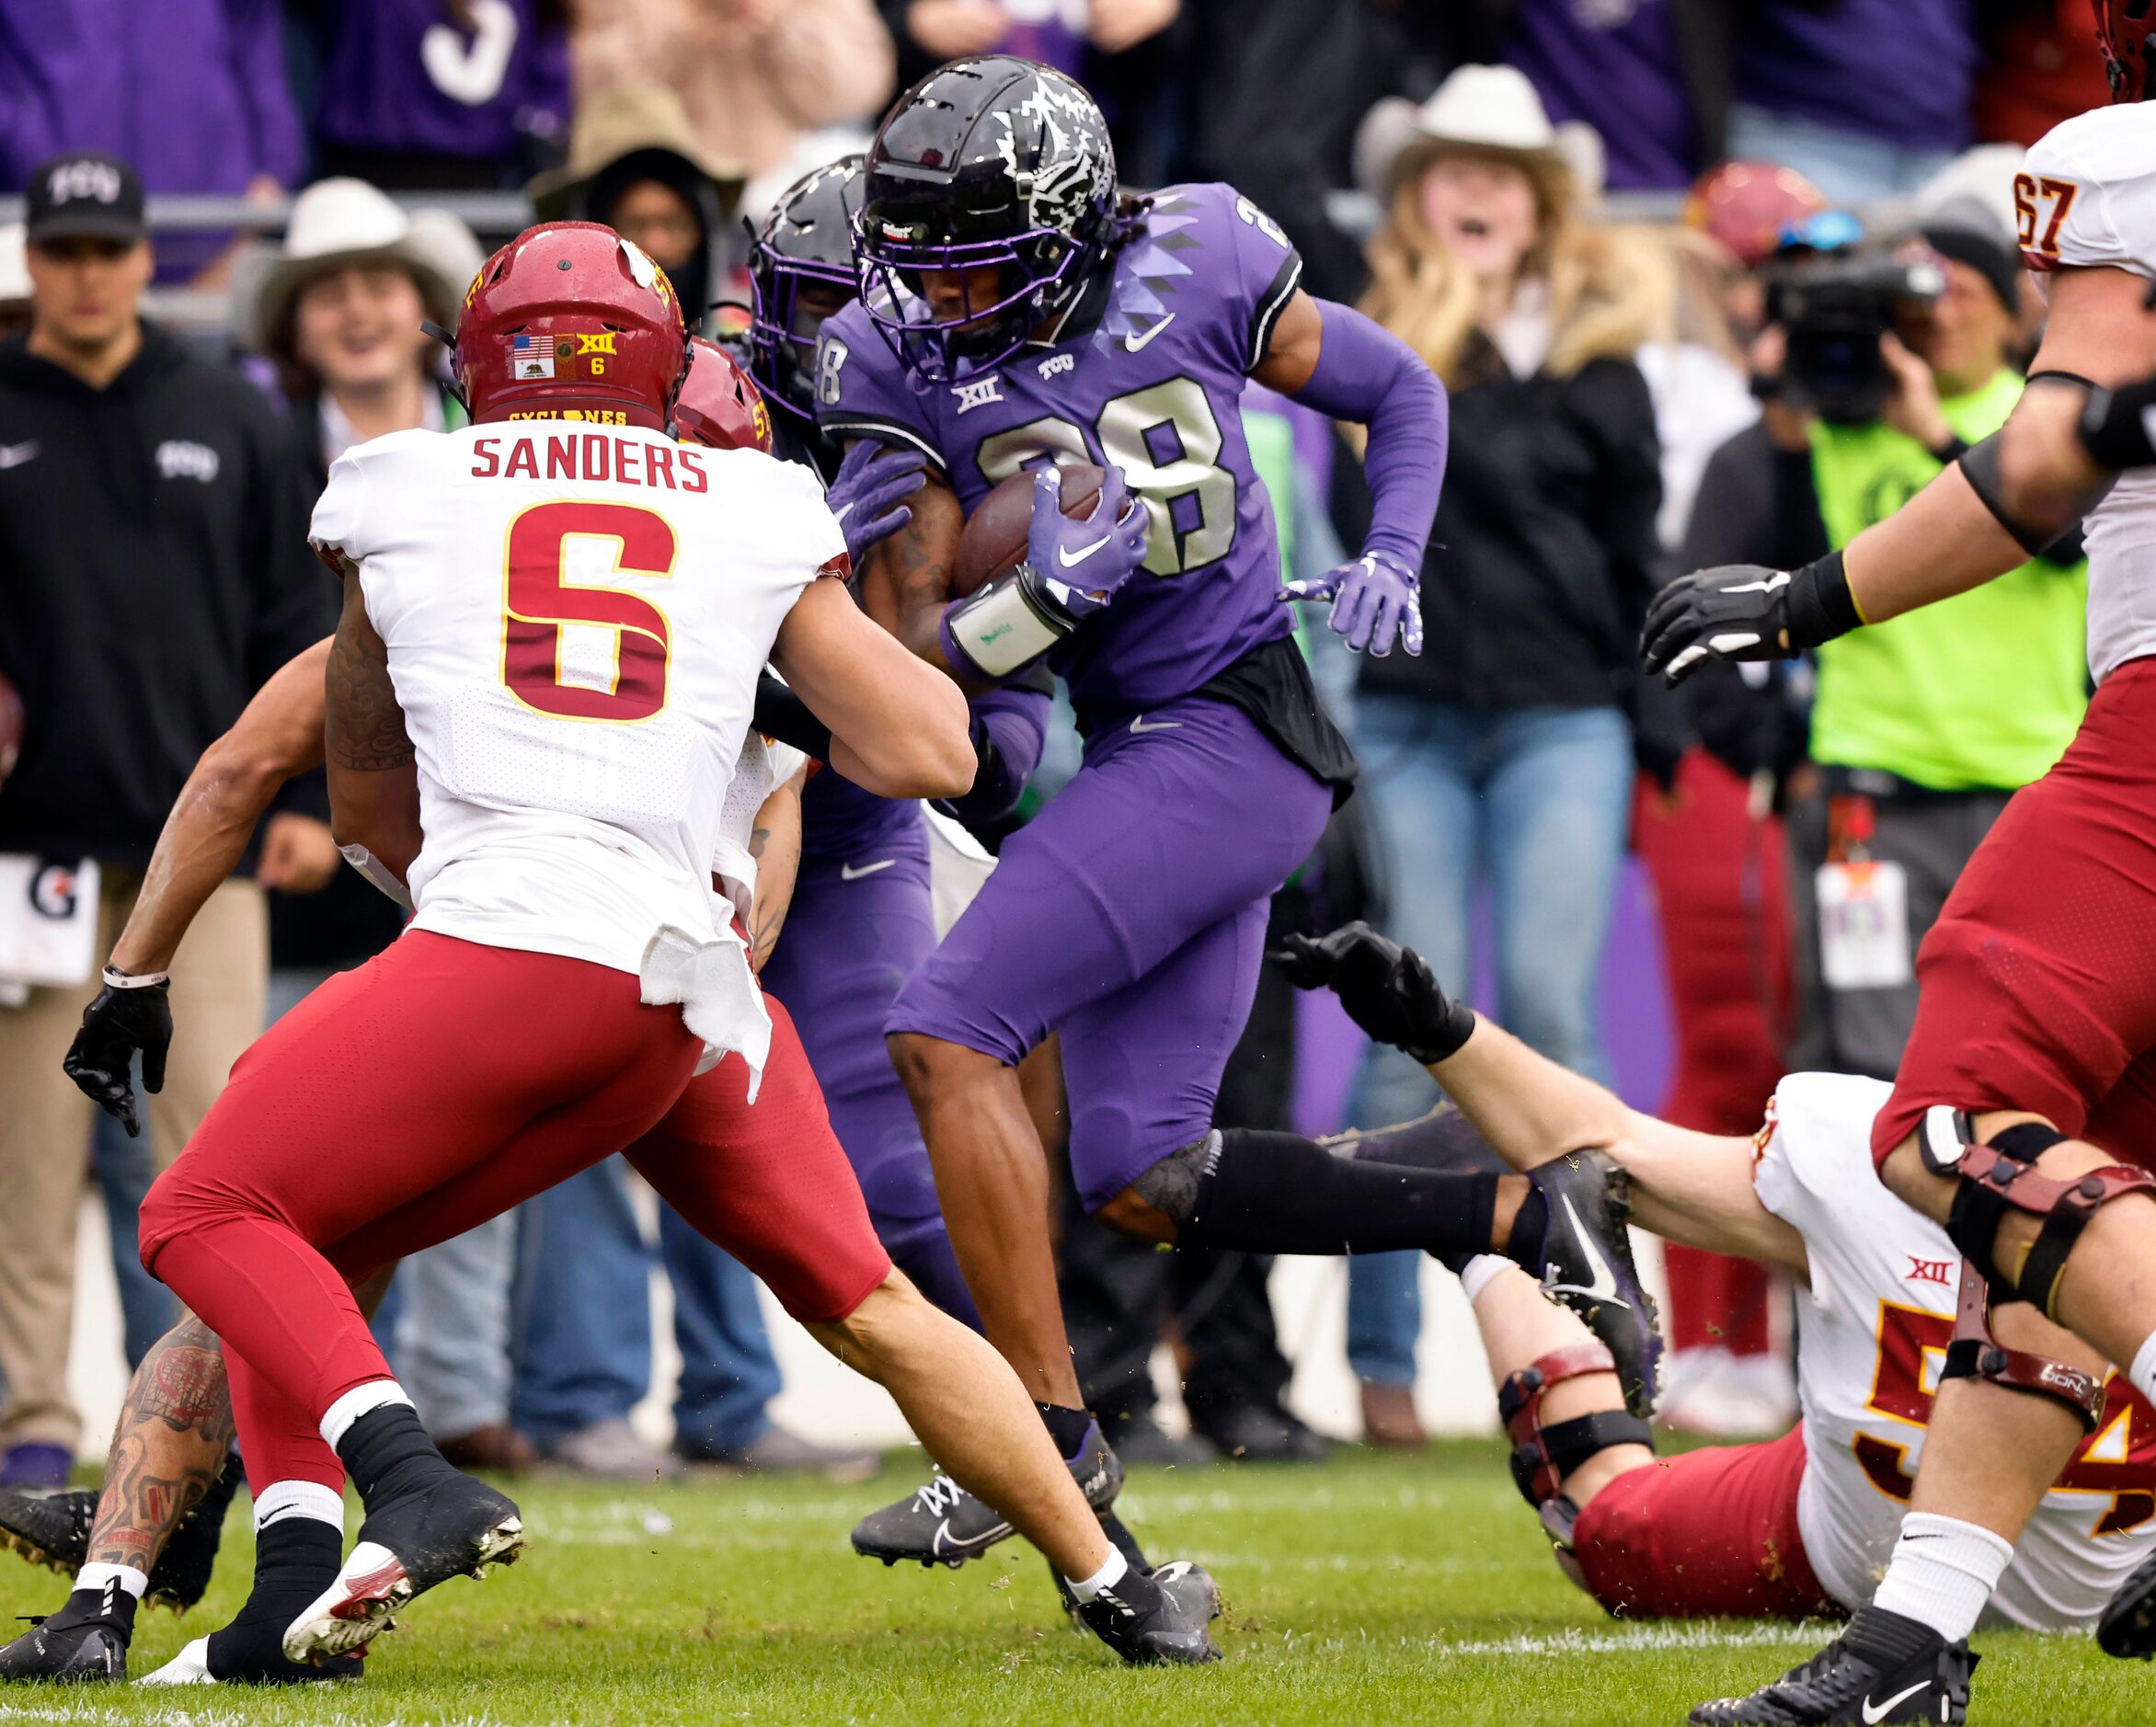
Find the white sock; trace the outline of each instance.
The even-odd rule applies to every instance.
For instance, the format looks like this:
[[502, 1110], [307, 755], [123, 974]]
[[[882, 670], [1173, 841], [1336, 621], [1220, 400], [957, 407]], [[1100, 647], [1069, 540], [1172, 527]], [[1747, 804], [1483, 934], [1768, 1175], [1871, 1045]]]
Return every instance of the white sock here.
[[1075, 1598], [1081, 1603], [1088, 1603], [1120, 1581], [1128, 1573], [1129, 1564], [1121, 1550], [1111, 1545], [1107, 1559], [1095, 1573], [1084, 1580], [1066, 1580]]
[[258, 1532], [272, 1522], [304, 1516], [326, 1523], [342, 1532], [344, 1505], [341, 1493], [312, 1481], [290, 1480], [271, 1483], [254, 1498], [254, 1527]]
[[358, 1419], [378, 1408], [394, 1404], [411, 1406], [411, 1399], [394, 1378], [385, 1378], [361, 1385], [337, 1398], [320, 1419], [319, 1429], [326, 1442], [334, 1449], [350, 1428]]
[[1520, 1269], [1516, 1262], [1503, 1256], [1492, 1254], [1479, 1254], [1470, 1259], [1458, 1275], [1459, 1285], [1472, 1304], [1493, 1280], [1507, 1271]]
[[2146, 1397], [2156, 1397], [2156, 1332], [2152, 1332], [2138, 1349], [2128, 1370], [2129, 1382]]
[[1953, 1642], [1970, 1634], [2013, 1554], [2013, 1545], [1996, 1533], [1960, 1519], [1913, 1512], [1906, 1515], [1886, 1572], [1871, 1605], [1921, 1621]]
[[147, 1582], [147, 1573], [132, 1566], [93, 1562], [85, 1564], [76, 1574], [73, 1586], [75, 1590], [101, 1590], [116, 1579], [123, 1590], [139, 1601], [144, 1596]]

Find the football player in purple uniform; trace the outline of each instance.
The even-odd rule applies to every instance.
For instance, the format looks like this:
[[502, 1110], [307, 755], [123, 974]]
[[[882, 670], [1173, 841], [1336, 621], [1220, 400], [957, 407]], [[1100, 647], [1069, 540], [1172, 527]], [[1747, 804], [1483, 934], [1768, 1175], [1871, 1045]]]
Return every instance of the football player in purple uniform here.
[[[1594, 1156], [1561, 1160], [1521, 1178], [1420, 1167], [1413, 1134], [1387, 1138], [1387, 1162], [1361, 1161], [1291, 1134], [1212, 1128], [1214, 1093], [1252, 1001], [1271, 894], [1304, 859], [1356, 773], [1352, 752], [1320, 708], [1290, 633], [1270, 507], [1245, 443], [1239, 403], [1249, 378], [1367, 429], [1373, 523], [1359, 557], [1294, 597], [1333, 600], [1332, 624], [1359, 650], [1420, 649], [1416, 579], [1444, 467], [1447, 400], [1435, 376], [1405, 345], [1357, 313], [1299, 291], [1300, 260], [1279, 226], [1227, 185], [1184, 185], [1141, 199], [1120, 194], [1103, 118], [1083, 88], [1051, 69], [1001, 55], [949, 63], [900, 98], [871, 147], [854, 242], [865, 297], [825, 321], [814, 374], [819, 422], [827, 436], [916, 451], [929, 466], [906, 523], [864, 558], [862, 595], [872, 614], [973, 691], [1044, 664], [1064, 680], [1087, 742], [1081, 772], [1004, 849], [981, 894], [899, 993], [885, 1027], [925, 1137], [951, 1241], [990, 1337], [1016, 1367], [1089, 1498], [1112, 1502], [1122, 1471], [1083, 1405], [1063, 1327], [1049, 1239], [1046, 1161], [1019, 1092], [1016, 1064], [1052, 1030], [1061, 1032], [1073, 1175], [1087, 1208], [1129, 1233], [1261, 1252], [1506, 1252], [1537, 1273], [1608, 1341], [1642, 1412], [1653, 1380], [1649, 1314], [1625, 1248], [1618, 1173]], [[941, 1477], [856, 1527], [861, 1552], [957, 1564], [1011, 1532], [1002, 1516]], [[962, 517], [1003, 479], [1039, 467], [1026, 560], [974, 594], [954, 600], [951, 575]], [[1109, 471], [1093, 516], [1065, 519], [1049, 463], [1092, 462]]]
[[[840, 1139], [859, 1178], [879, 1238], [895, 1261], [936, 1305], [979, 1329], [979, 1319], [952, 1254], [920, 1130], [883, 1043], [883, 1022], [901, 985], [935, 946], [926, 819], [919, 801], [882, 799], [828, 772], [812, 777], [803, 795], [803, 854], [786, 942], [774, 950], [765, 979], [781, 999], [799, 1002], [797, 1019]], [[774, 411], [774, 452], [819, 470], [854, 556], [910, 520], [905, 499], [923, 484], [920, 453], [863, 445], [851, 457], [815, 428], [812, 359], [823, 320], [856, 297], [851, 232], [865, 173], [858, 154], [813, 170], [782, 194], [754, 236], [750, 270], [754, 295], [748, 367]], [[944, 809], [964, 823], [992, 823], [1015, 806], [1042, 748], [1051, 686], [1044, 672], [977, 695], [971, 705], [980, 768], [972, 792]]]

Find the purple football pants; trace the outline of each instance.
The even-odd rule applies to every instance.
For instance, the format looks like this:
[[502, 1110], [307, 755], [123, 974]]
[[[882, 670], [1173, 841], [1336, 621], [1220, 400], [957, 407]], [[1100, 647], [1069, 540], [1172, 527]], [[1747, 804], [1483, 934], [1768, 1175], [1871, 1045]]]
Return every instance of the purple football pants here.
[[935, 947], [925, 826], [918, 821], [904, 831], [877, 841], [861, 856], [804, 858], [786, 925], [763, 975], [764, 984], [792, 1012], [826, 1101], [832, 1126], [860, 1184], [876, 1231], [887, 1253], [936, 1306], [978, 1330], [980, 1319], [952, 1252], [939, 1207], [929, 1161], [911, 1104], [889, 1057], [882, 1024], [903, 983]]
[[1270, 897], [1314, 847], [1332, 805], [1328, 788], [1277, 748], [1239, 708], [1194, 696], [1126, 720], [1088, 738], [1083, 768], [1031, 823], [1003, 843], [997, 868], [968, 910], [900, 991], [885, 1027], [954, 1042], [1014, 1066], [1052, 1030], [1059, 1031], [1072, 1113], [1071, 1165], [1084, 1206], [1096, 1210], [1163, 1157], [1209, 1133], [1221, 1075], [1247, 1019], [1260, 965]]

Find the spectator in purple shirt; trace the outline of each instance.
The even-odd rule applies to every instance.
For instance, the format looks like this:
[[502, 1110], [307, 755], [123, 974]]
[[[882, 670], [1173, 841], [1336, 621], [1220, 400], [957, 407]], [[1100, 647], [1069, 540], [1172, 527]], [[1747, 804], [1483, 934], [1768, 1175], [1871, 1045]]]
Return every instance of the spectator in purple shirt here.
[[321, 7], [321, 97], [315, 120], [321, 175], [351, 176], [391, 189], [490, 189], [506, 186], [557, 161], [571, 104], [565, 0], [329, 0]]
[[1975, 0], [1759, 0], [1741, 10], [1736, 42], [1736, 97], [1730, 110], [1728, 147], [1732, 155], [1778, 161], [1804, 174], [1835, 205], [1857, 205], [1913, 191], [1970, 143], [1975, 80], [1981, 58]]
[[[134, 0], [0, 0], [0, 187], [20, 190], [32, 166], [64, 151], [101, 151], [137, 164], [148, 193], [223, 193], [270, 200], [298, 181], [304, 164], [304, 144], [285, 73], [279, 0], [161, 0], [153, 7]], [[222, 272], [231, 236], [198, 234], [157, 239], [158, 275], [165, 280]]]

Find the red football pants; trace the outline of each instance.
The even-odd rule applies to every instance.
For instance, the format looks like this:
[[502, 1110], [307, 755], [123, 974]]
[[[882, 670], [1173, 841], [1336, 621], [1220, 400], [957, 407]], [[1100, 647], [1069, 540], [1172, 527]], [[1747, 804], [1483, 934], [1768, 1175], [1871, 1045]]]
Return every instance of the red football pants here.
[[143, 1261], [224, 1340], [244, 1451], [260, 1479], [342, 1479], [314, 1424], [342, 1392], [391, 1376], [347, 1286], [392, 1258], [455, 1235], [628, 1145], [664, 1115], [690, 1077], [700, 1046], [676, 1008], [643, 1006], [636, 977], [585, 962], [408, 932], [380, 956], [326, 983], [251, 1046], [184, 1152], [153, 1186], [140, 1211]]
[[[1634, 841], [1656, 889], [1677, 1039], [1677, 1067], [1660, 1114], [1679, 1126], [1715, 1134], [1749, 1134], [1758, 1127], [1783, 1069], [1779, 1031], [1791, 1008], [1790, 934], [1781, 823], [1750, 817], [1746, 782], [1703, 750], [1685, 757], [1674, 792], [1666, 795], [1643, 776], [1635, 809]], [[1671, 1243], [1664, 1249], [1670, 1298], [1665, 1319], [1669, 1342], [1676, 1351], [1714, 1345], [1744, 1356], [1769, 1352], [1772, 1279], [1765, 1267]]]
[[2069, 1137], [2087, 1138], [2121, 1160], [2156, 1171], [2156, 658], [2141, 658], [2116, 669], [2096, 691], [2075, 738], [2050, 772], [2016, 794], [1965, 867], [1916, 957], [1921, 1005], [1889, 1103], [1874, 1120], [1873, 1156], [1881, 1163], [1936, 1104], [1974, 1112], [2008, 1108], [2040, 1114]]
[[1796, 1518], [1797, 1493], [1806, 1458], [1802, 1425], [1779, 1439], [1765, 1443], [1706, 1447], [1657, 1461], [1619, 1477], [1590, 1501], [1575, 1526], [1573, 1550], [1595, 1598], [1609, 1611], [1630, 1618], [1756, 1617], [1802, 1618], [1843, 1613], [1816, 1577], [1804, 1550]]

